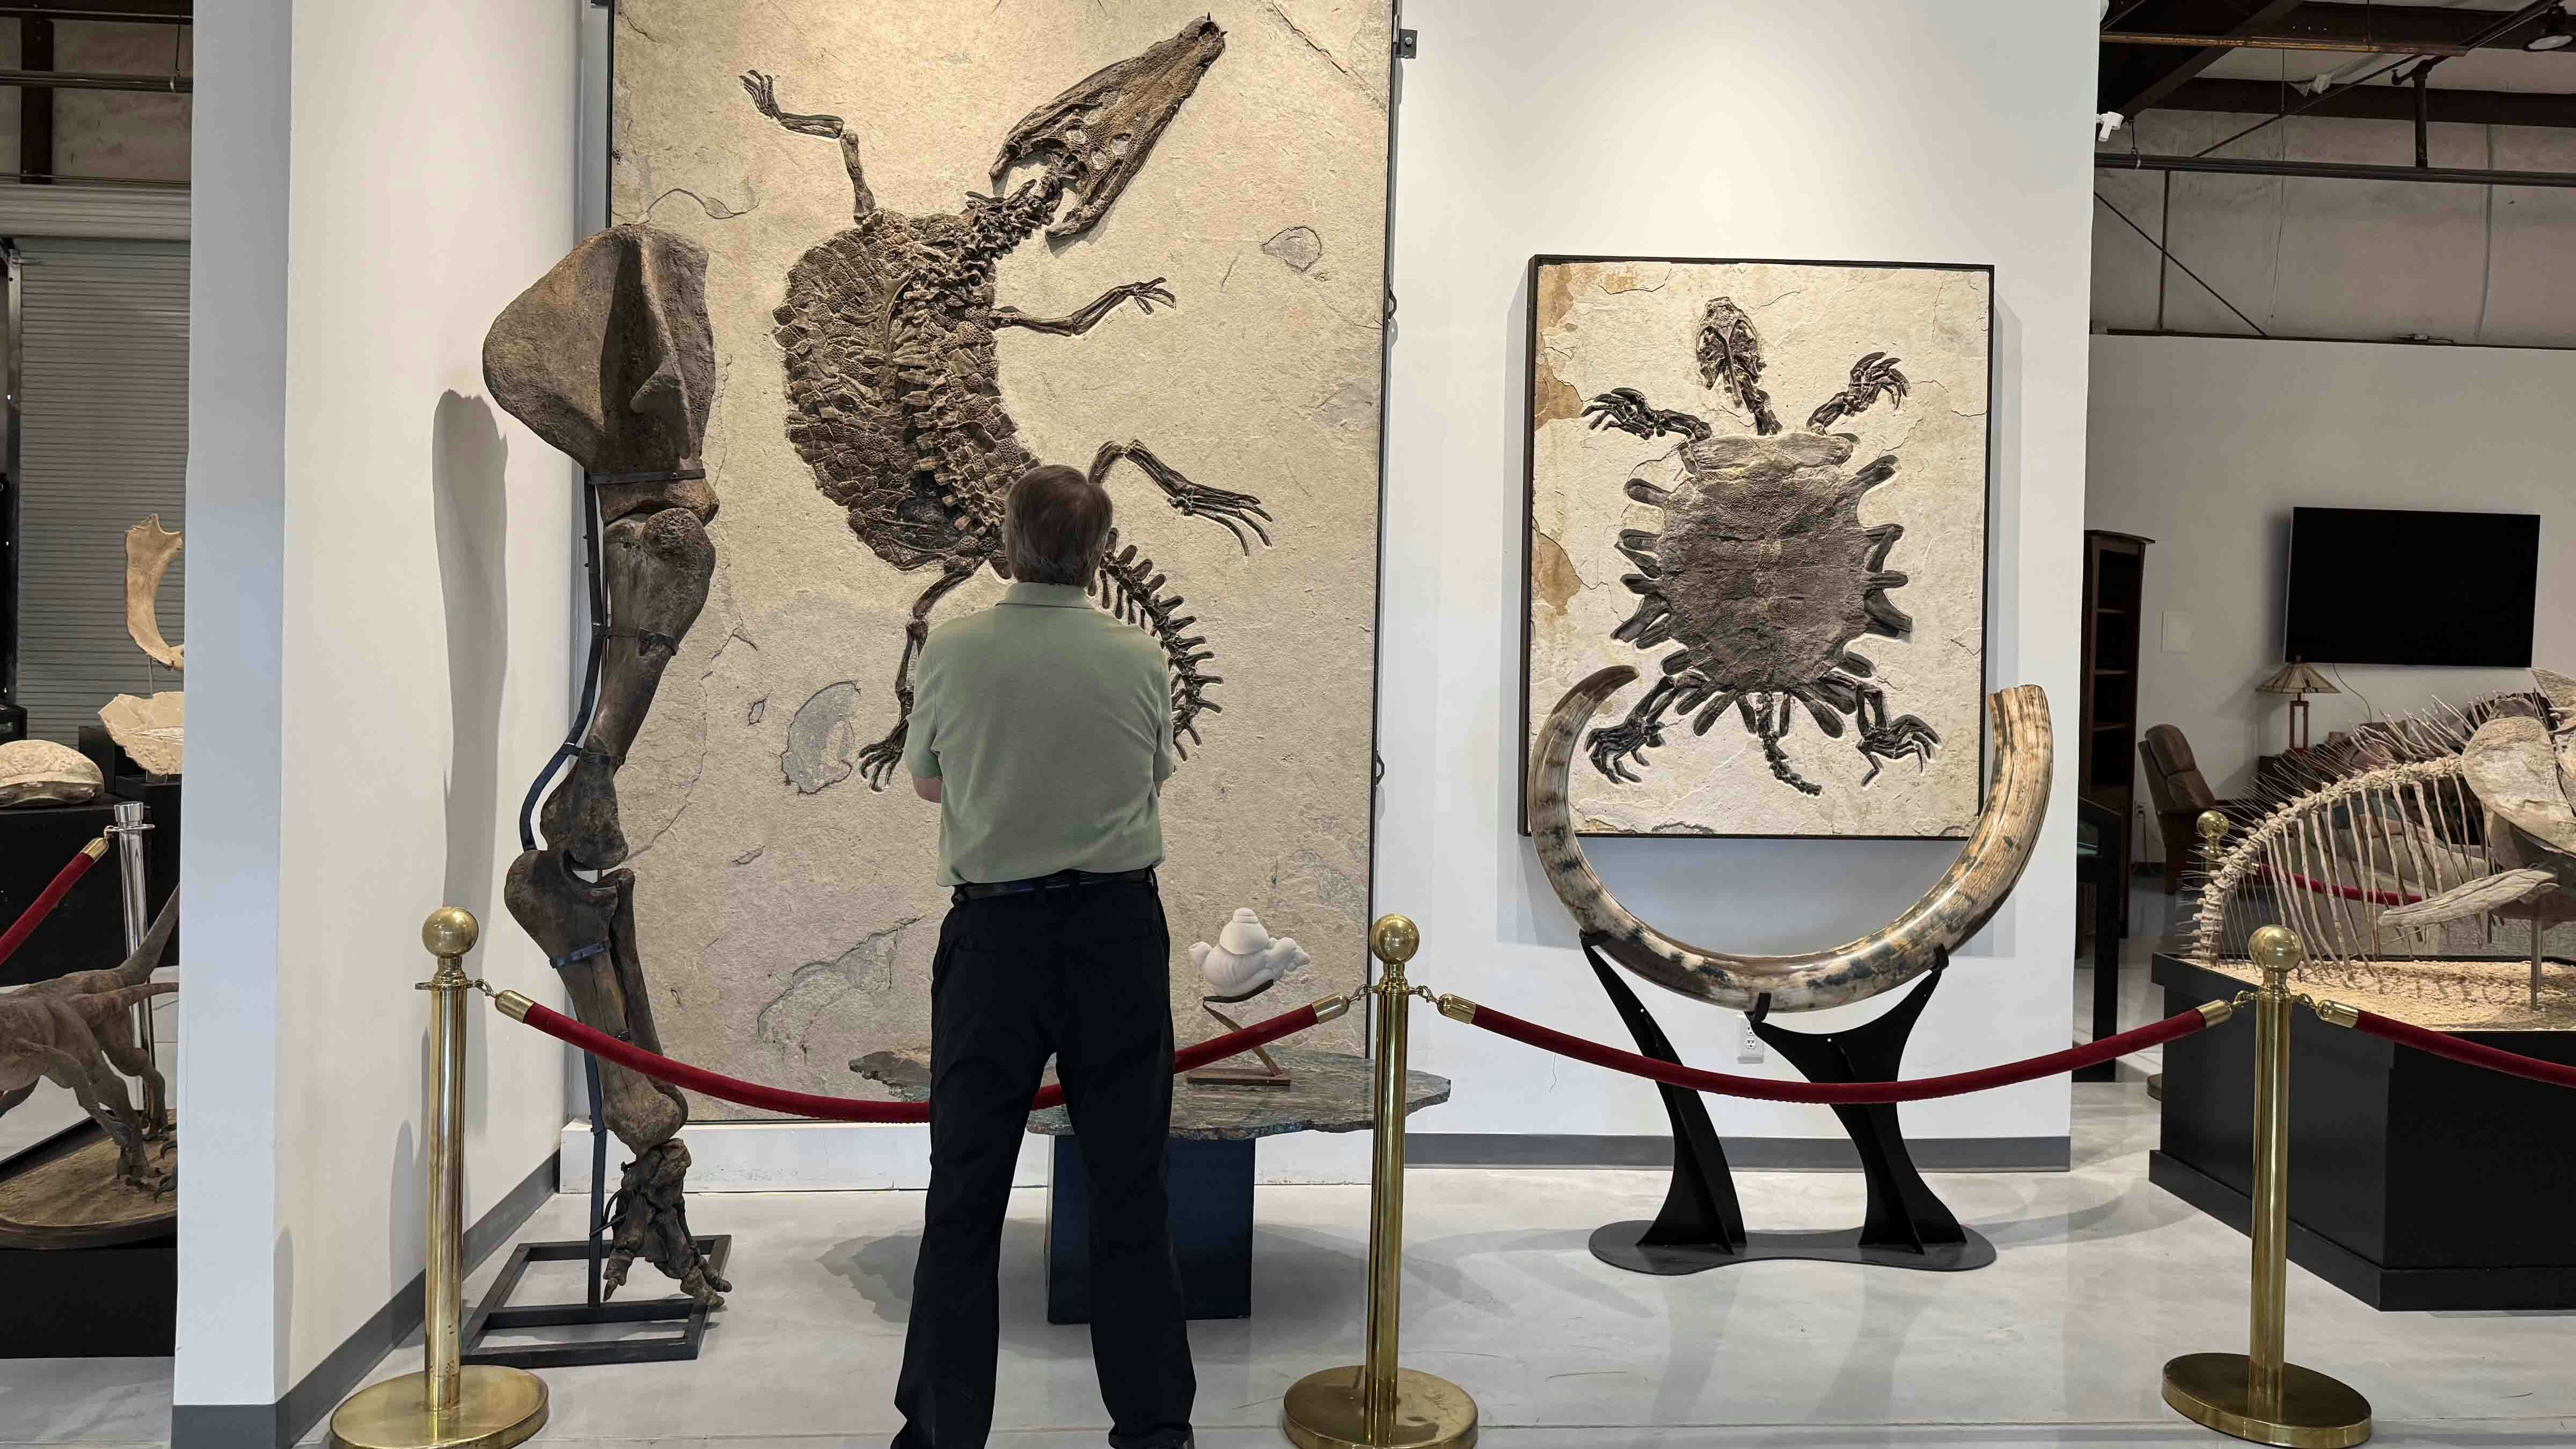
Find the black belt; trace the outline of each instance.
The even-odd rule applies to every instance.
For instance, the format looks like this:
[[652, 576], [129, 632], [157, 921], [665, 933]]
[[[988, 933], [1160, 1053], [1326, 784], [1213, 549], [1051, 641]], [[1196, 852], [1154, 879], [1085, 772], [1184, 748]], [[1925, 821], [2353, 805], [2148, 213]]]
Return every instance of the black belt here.
[[1044, 876], [997, 883], [968, 883], [953, 887], [952, 900], [960, 904], [968, 901], [1080, 887], [1138, 883], [1153, 884], [1157, 875], [1153, 866], [1128, 871], [1104, 874], [1070, 869]]

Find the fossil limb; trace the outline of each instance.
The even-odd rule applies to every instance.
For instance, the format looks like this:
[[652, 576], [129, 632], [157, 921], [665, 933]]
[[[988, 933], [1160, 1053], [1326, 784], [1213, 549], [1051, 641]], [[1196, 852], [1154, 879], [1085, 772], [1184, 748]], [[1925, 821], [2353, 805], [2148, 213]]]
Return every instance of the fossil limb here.
[[162, 529], [158, 514], [148, 516], [125, 533], [125, 614], [129, 636], [145, 653], [166, 668], [183, 670], [184, 646], [171, 646], [164, 638], [157, 619], [157, 590], [171, 562], [183, 547], [183, 535]]
[[1571, 761], [1586, 724], [1607, 698], [1639, 677], [1630, 667], [1613, 665], [1571, 687], [1543, 724], [1533, 745], [1528, 787], [1533, 844], [1550, 882], [1589, 942], [1633, 973], [1670, 990], [1735, 1009], [1749, 1009], [1766, 995], [1774, 1012], [1803, 1011], [1858, 1001], [1895, 988], [1933, 967], [1989, 921], [2022, 876], [2044, 821], [2053, 762], [2053, 737], [2045, 696], [2037, 686], [2016, 686], [1988, 697], [1989, 718], [1996, 747], [1995, 775], [1982, 815], [1952, 866], [1919, 901], [1883, 928], [1841, 946], [1789, 956], [1741, 955], [1691, 946], [1663, 934], [1622, 907], [1591, 869], [1577, 837], [1569, 799]]
[[[861, 750], [856, 765], [880, 791], [898, 768], [913, 701], [911, 677], [937, 602], [988, 565], [1002, 574], [1002, 503], [1011, 485], [1037, 463], [1003, 404], [994, 333], [1010, 326], [1066, 338], [1084, 334], [1129, 303], [1144, 315], [1177, 302], [1161, 277], [1118, 286], [1063, 318], [1035, 318], [996, 300], [995, 266], [1041, 228], [1057, 242], [1085, 234], [1110, 207], [1225, 45], [1222, 31], [1204, 17], [1137, 55], [1104, 68], [1027, 114], [1007, 135], [991, 170], [992, 195], [970, 194], [954, 215], [909, 215], [881, 209], [866, 182], [857, 137], [841, 117], [783, 110], [774, 77], [755, 71], [741, 77], [754, 108], [789, 133], [837, 141], [853, 195], [853, 225], [813, 246], [789, 271], [773, 334], [784, 354], [788, 438], [861, 543], [897, 571], [936, 569], [911, 611], [893, 690], [898, 716], [888, 735]], [[1092, 587], [1109, 609], [1152, 633], [1165, 652], [1172, 680], [1175, 737], [1193, 741], [1215, 677], [1198, 667], [1214, 658], [1173, 614], [1181, 599], [1160, 593], [1163, 577], [1132, 545], [1105, 561]], [[1102, 443], [1089, 474], [1104, 483], [1117, 463], [1133, 463], [1175, 511], [1222, 525], [1249, 555], [1252, 537], [1269, 542], [1258, 497], [1196, 483], [1137, 441]], [[1010, 173], [1025, 165], [1038, 172], [1006, 192]]]
[[1616, 546], [1638, 569], [1621, 580], [1641, 603], [1611, 637], [1643, 649], [1678, 643], [1661, 661], [1661, 676], [1620, 722], [1593, 731], [1586, 744], [1592, 765], [1613, 782], [1636, 783], [1649, 749], [1665, 744], [1667, 715], [1689, 716], [1694, 734], [1704, 734], [1732, 707], [1761, 745], [1773, 778], [1808, 796], [1823, 788], [1801, 777], [1782, 744], [1801, 709], [1829, 739], [1852, 733], [1868, 766], [1864, 788], [1898, 758], [1927, 763], [1940, 743], [1939, 733], [1917, 715], [1890, 716], [1886, 689], [1874, 681], [1875, 665], [1847, 647], [1862, 635], [1909, 639], [1913, 621], [1887, 598], [1908, 576], [1884, 566], [1904, 531], [1900, 523], [1863, 527], [1858, 509], [1863, 495], [1896, 475], [1897, 458], [1888, 453], [1846, 474], [1860, 439], [1826, 429], [1884, 399], [1900, 407], [1910, 387], [1893, 356], [1870, 352], [1851, 367], [1848, 387], [1813, 410], [1803, 431], [1785, 433], [1762, 386], [1763, 345], [1751, 318], [1726, 296], [1705, 305], [1695, 350], [1702, 382], [1750, 415], [1755, 436], [1717, 436], [1709, 419], [1654, 407], [1633, 387], [1598, 394], [1583, 410], [1591, 424], [1648, 439], [1676, 434], [1683, 481], [1671, 489], [1631, 477], [1626, 496], [1662, 511], [1662, 530], [1623, 529]]
[[[558, 969], [577, 1020], [611, 1035], [659, 1050], [634, 922], [633, 889], [614, 778], [648, 713], [663, 673], [705, 604], [716, 556], [705, 526], [718, 507], [698, 456], [716, 383], [713, 344], [704, 301], [705, 252], [681, 238], [631, 224], [591, 236], [500, 314], [484, 343], [486, 382], [501, 405], [586, 468], [591, 509], [592, 647], [581, 712], [571, 736], [539, 775], [522, 818], [523, 852], [507, 872], [505, 905]], [[715, 1305], [730, 1285], [711, 1274], [687, 1228], [683, 1190], [690, 1154], [677, 1136], [689, 1113], [682, 1093], [610, 1063], [598, 1063], [603, 1122], [633, 1153], [619, 1190], [603, 1289], [620, 1287], [638, 1257], [680, 1282], [683, 1293]]]

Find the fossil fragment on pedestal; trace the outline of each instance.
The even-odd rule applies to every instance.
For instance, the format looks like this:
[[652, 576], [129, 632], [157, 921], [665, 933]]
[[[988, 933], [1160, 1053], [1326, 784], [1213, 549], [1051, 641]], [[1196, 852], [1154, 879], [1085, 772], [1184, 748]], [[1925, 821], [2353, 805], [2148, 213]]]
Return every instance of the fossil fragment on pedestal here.
[[179, 776], [184, 762], [185, 704], [182, 691], [163, 691], [147, 697], [119, 694], [99, 711], [99, 717], [118, 746], [148, 775]]
[[157, 591], [171, 563], [183, 547], [183, 535], [163, 529], [157, 514], [146, 517], [128, 530], [125, 539], [125, 613], [129, 635], [144, 652], [166, 668], [183, 669], [184, 646], [171, 646], [164, 638], [157, 619]]
[[27, 739], [0, 744], [0, 807], [83, 803], [97, 797], [104, 789], [104, 779], [97, 765], [78, 751], [50, 740]]

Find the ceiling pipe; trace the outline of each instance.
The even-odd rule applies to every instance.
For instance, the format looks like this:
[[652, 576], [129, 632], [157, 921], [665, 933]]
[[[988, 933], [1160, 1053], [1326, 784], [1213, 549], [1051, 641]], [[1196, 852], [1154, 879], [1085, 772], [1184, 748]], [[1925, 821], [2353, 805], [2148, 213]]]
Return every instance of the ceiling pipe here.
[[2444, 184], [2576, 188], [2576, 173], [2334, 163], [2200, 156], [2178, 156], [2106, 152], [2097, 154], [2097, 170], [2128, 170], [2347, 180], [2428, 182]]
[[2102, 43], [2206, 49], [2250, 49], [2414, 55], [2458, 56], [2470, 53], [2467, 45], [2429, 42], [2385, 41], [2354, 37], [2277, 35], [2209, 35], [2160, 32], [2103, 31]]
[[9, 69], [0, 69], [0, 86], [19, 86], [48, 89], [67, 89], [189, 94], [193, 92], [193, 77], [185, 75], [160, 76]]

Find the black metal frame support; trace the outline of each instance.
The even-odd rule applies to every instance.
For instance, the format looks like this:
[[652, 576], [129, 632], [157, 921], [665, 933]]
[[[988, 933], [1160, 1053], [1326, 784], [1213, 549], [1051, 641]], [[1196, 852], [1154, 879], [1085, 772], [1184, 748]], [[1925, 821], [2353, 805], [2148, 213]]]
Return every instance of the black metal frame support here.
[[[1698, 1093], [1661, 1088], [1675, 1131], [1673, 1183], [1658, 1219], [1607, 1224], [1592, 1235], [1589, 1248], [1602, 1262], [1634, 1272], [1673, 1277], [1746, 1262], [1804, 1259], [1934, 1271], [1967, 1271], [1992, 1264], [1997, 1252], [1988, 1239], [1961, 1224], [1926, 1184], [1910, 1157], [1894, 1105], [1837, 1106], [1832, 1109], [1854, 1145], [1868, 1187], [1864, 1223], [1858, 1229], [1788, 1232], [1746, 1231], [1723, 1152]], [[1841, 1032], [1798, 1033], [1769, 1022], [1767, 994], [1747, 1016], [1751, 1029], [1814, 1082], [1893, 1081], [1912, 1029], [1946, 968], [1946, 955], [1885, 1014]], [[1679, 1059], [1649, 1013], [1588, 940], [1583, 944], [1597, 976], [1644, 1054], [1677, 1065]]]
[[[517, 1246], [472, 1314], [462, 1334], [461, 1362], [538, 1369], [695, 1360], [699, 1355], [711, 1311], [705, 1302], [685, 1294], [604, 1304], [597, 1299], [595, 1235], [586, 1241], [533, 1243]], [[531, 1263], [576, 1261], [587, 1257], [594, 1261], [592, 1295], [589, 1303], [512, 1306], [509, 1301]], [[484, 1348], [481, 1343], [491, 1331], [547, 1327], [650, 1323], [675, 1321], [682, 1325], [677, 1333], [624, 1339]], [[712, 1274], [721, 1278], [730, 1250], [730, 1234], [695, 1237], [694, 1241]]]

